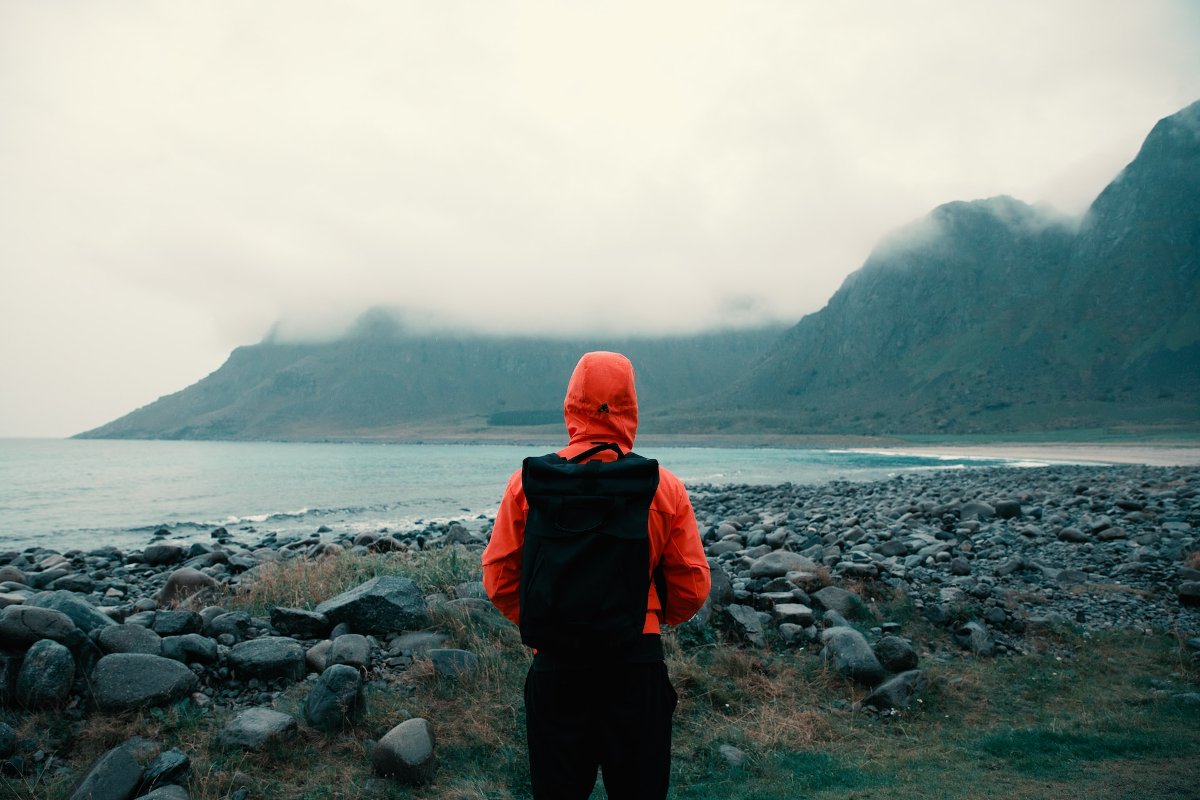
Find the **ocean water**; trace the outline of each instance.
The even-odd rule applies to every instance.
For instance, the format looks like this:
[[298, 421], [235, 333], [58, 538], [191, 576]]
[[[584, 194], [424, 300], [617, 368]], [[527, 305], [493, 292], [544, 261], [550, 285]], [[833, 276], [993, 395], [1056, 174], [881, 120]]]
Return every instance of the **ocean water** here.
[[[449, 445], [0, 439], [0, 550], [19, 550], [36, 545], [59, 549], [90, 549], [108, 544], [131, 549], [146, 545], [157, 528], [167, 527], [176, 541], [205, 540], [218, 525], [248, 539], [273, 531], [285, 535], [314, 533], [323, 524], [337, 533], [348, 531], [407, 530], [433, 521], [462, 520], [470, 524], [495, 513], [506, 479], [526, 455], [537, 455], [552, 449], [494, 445]], [[836, 480], [876, 480], [911, 470], [1035, 463], [999, 460], [822, 450], [638, 447], [638, 453], [658, 460], [688, 484], [813, 484]]]

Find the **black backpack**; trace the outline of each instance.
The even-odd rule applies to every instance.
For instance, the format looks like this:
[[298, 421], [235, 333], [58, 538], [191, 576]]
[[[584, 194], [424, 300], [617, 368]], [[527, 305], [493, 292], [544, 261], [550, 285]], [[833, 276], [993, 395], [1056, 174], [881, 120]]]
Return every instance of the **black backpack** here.
[[[568, 460], [555, 454], [524, 459], [521, 480], [529, 506], [525, 527], [520, 590], [520, 627], [523, 643], [541, 651], [577, 655], [616, 653], [637, 643], [644, 625], [650, 579], [648, 529], [649, 507], [658, 487], [658, 462], [632, 453], [622, 453], [617, 445], [604, 442]], [[606, 448], [618, 452], [615, 461], [586, 460]]]

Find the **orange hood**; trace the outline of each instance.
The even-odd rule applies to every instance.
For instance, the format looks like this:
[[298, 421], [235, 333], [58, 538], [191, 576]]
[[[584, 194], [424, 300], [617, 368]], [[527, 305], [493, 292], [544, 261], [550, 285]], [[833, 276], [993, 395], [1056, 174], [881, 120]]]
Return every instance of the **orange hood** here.
[[637, 430], [638, 412], [633, 364], [624, 356], [615, 352], [597, 351], [584, 354], [572, 372], [564, 402], [564, 417], [571, 444], [590, 442], [613, 442], [624, 451], [632, 449]]

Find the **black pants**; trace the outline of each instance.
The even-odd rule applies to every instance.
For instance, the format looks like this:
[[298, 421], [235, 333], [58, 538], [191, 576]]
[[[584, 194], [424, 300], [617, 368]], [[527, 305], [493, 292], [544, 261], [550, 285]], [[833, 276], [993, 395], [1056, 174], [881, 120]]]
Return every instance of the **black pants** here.
[[618, 664], [582, 669], [542, 670], [531, 668], [524, 686], [532, 787], [535, 800], [586, 800], [592, 791], [599, 767], [610, 800], [661, 800], [667, 796], [670, 772], [671, 720], [678, 700], [662, 661], [651, 663]]

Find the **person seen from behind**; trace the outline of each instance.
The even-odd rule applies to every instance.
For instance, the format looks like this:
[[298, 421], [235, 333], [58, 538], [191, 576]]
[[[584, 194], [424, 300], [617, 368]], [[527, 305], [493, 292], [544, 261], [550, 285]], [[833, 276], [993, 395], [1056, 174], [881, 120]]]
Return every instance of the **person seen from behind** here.
[[592, 791], [599, 771], [610, 800], [662, 800], [669, 788], [672, 718], [677, 700], [663, 660], [662, 626], [684, 623], [701, 608], [710, 590], [710, 574], [691, 503], [681, 480], [655, 462], [632, 453], [638, 417], [633, 365], [623, 354], [591, 351], [580, 359], [568, 383], [563, 412], [570, 441], [555, 454], [529, 459], [509, 479], [483, 559], [484, 584], [494, 605], [521, 630], [523, 641], [535, 650], [524, 688], [531, 782], [535, 800], [585, 800]]

